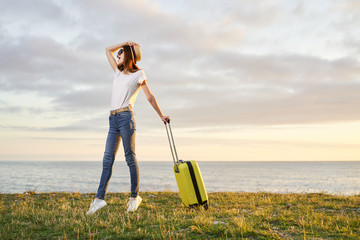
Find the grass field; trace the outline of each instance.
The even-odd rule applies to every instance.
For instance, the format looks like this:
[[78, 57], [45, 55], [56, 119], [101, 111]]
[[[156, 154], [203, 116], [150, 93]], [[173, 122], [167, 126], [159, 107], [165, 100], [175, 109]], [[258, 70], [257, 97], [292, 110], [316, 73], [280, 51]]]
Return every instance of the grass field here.
[[129, 193], [108, 193], [105, 199], [109, 205], [90, 217], [84, 216], [91, 202], [94, 198], [94, 194], [65, 193], [40, 193], [28, 192], [23, 194], [0, 194], [0, 239], [147, 239], [360, 239], [360, 195], [350, 196], [338, 196], [319, 193], [315, 194], [291, 194], [255, 193], [209, 193], [210, 205], [209, 211], [185, 208], [182, 204], [178, 194], [173, 192], [141, 192], [143, 202], [135, 213], [127, 213], [126, 209]]

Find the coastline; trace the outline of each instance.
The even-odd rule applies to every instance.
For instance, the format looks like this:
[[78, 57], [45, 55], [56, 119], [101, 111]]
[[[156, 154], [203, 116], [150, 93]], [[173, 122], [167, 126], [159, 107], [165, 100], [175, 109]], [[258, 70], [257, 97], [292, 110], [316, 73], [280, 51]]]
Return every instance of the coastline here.
[[[291, 193], [308, 193], [319, 192], [349, 195], [360, 193], [360, 162], [239, 162], [222, 162], [198, 162], [206, 188], [208, 192], [254, 192]], [[0, 193], [22, 193], [26, 191], [47, 192], [71, 192], [88, 193], [95, 192], [98, 186], [103, 162], [81, 162], [77, 161], [71, 162], [35, 162], [31, 161], [26, 163], [10, 162], [0, 162], [1, 173], [0, 178]], [[140, 176], [140, 191], [178, 191], [173, 171], [173, 162], [166, 162], [139, 162]], [[129, 188], [129, 171], [125, 161], [115, 161], [113, 174], [107, 192], [127, 192]]]

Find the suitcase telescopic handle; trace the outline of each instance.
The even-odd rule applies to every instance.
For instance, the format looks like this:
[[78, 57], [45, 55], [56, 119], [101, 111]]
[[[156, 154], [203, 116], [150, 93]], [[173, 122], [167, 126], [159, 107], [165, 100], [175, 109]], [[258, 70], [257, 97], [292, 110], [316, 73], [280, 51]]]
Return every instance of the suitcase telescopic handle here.
[[[170, 124], [170, 120], [168, 119], [164, 122], [167, 134], [170, 147], [174, 164], [177, 171], [178, 171], [178, 166], [177, 166], [179, 162], [177, 153], [173, 136]], [[171, 141], [170, 139], [171, 136]], [[170, 131], [170, 135], [169, 133]], [[176, 160], [175, 158], [176, 156]]]

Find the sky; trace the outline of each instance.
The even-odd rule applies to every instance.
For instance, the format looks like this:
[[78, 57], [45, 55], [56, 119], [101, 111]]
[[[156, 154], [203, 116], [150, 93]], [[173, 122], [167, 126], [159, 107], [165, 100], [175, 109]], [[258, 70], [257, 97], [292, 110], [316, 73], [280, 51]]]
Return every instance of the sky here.
[[[0, 2], [0, 143], [0, 160], [102, 161], [107, 132], [113, 72], [106, 59], [105, 47], [131, 40], [140, 44], [143, 58], [137, 65], [146, 72], [149, 86], [164, 113], [172, 118], [171, 123], [179, 159], [205, 161], [360, 161], [360, 2], [356, 0], [230, 0], [218, 1], [182, 0], [176, 1], [154, 0], [102, 0], [18, 0]], [[136, 134], [136, 152], [138, 161], [172, 161], [164, 125], [141, 91], [135, 104]], [[121, 146], [116, 159], [124, 161], [123, 151]]]

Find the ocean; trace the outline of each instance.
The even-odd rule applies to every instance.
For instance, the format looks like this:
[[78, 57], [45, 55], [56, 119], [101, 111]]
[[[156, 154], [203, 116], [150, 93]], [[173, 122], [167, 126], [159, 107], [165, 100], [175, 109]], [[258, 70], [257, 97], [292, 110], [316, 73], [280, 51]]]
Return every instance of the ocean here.
[[[222, 161], [212, 162], [203, 162], [198, 162], [208, 192], [260, 192], [287, 193], [309, 193], [320, 192], [339, 195], [355, 195], [360, 194], [360, 162], [276, 162], [226, 162]], [[102, 161], [71, 161], [0, 161], [0, 193], [22, 193], [27, 191], [44, 192], [69, 192], [92, 193], [96, 192], [102, 169]], [[174, 163], [159, 161], [155, 162], [139, 161], [140, 177], [140, 191], [178, 191], [172, 167]], [[130, 184], [129, 171], [125, 161], [116, 160], [114, 165], [112, 177], [107, 192], [129, 192]]]

